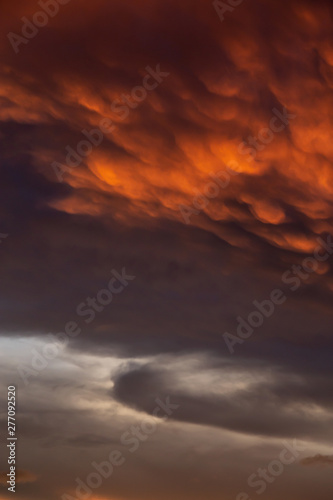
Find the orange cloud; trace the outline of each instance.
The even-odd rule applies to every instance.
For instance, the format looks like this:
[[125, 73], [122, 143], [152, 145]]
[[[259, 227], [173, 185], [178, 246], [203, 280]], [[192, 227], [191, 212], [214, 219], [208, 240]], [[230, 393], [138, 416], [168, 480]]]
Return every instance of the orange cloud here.
[[326, 465], [333, 466], [333, 456], [327, 456], [318, 454], [312, 457], [307, 457], [301, 460], [301, 464], [304, 465], [322, 465]]
[[[16, 474], [16, 483], [28, 483], [35, 482], [37, 479], [37, 475], [29, 471], [23, 470], [17, 470], [15, 476]], [[0, 472], [0, 484], [6, 485], [7, 484], [8, 476], [7, 478], [8, 471], [4, 472]]]
[[[110, 213], [108, 194], [122, 201], [112, 213], [129, 222], [138, 218], [162, 217], [182, 222], [179, 210], [179, 204], [191, 204], [193, 198], [209, 181], [209, 174], [219, 170], [232, 161], [237, 162], [241, 175], [204, 208], [205, 220], [193, 217], [192, 223], [209, 230], [221, 221], [232, 220], [274, 245], [286, 250], [311, 251], [313, 239], [319, 230], [318, 222], [328, 228], [332, 216], [331, 199], [333, 192], [333, 148], [330, 134], [332, 119], [329, 111], [332, 104], [333, 46], [322, 33], [329, 28], [327, 8], [293, 3], [285, 28], [276, 23], [269, 48], [258, 28], [257, 20], [249, 6], [242, 6], [247, 15], [234, 24], [232, 19], [221, 31], [218, 16], [201, 0], [195, 8], [196, 15], [207, 25], [207, 36], [206, 65], [184, 44], [183, 53], [189, 57], [186, 74], [172, 61], [154, 59], [170, 76], [140, 102], [120, 105], [127, 107], [128, 114], [125, 119], [111, 109], [112, 102], [118, 99], [118, 104], [142, 82], [148, 62], [153, 65], [150, 54], [132, 52], [126, 62], [122, 57], [122, 45], [107, 55], [103, 45], [103, 34], [91, 41], [90, 51], [110, 70], [110, 79], [95, 83], [93, 74], [84, 80], [72, 71], [65, 72], [65, 68], [51, 69], [50, 78], [56, 86], [56, 94], [39, 94], [33, 74], [15, 73], [9, 64], [5, 65], [6, 76], [0, 91], [7, 104], [1, 111], [1, 119], [27, 123], [42, 123], [63, 122], [74, 132], [57, 145], [57, 149], [47, 151], [36, 148], [33, 154], [40, 169], [51, 179], [50, 163], [55, 156], [63, 155], [67, 144], [75, 149], [82, 138], [81, 130], [96, 128], [103, 118], [111, 119], [116, 126], [81, 164], [64, 176], [66, 183], [75, 188], [64, 200], [50, 202], [53, 207], [65, 212], [97, 215]], [[282, 111], [284, 107], [297, 116], [267, 144], [258, 138], [261, 130], [268, 129], [274, 107]], [[154, 0], [144, 2], [149, 21], [160, 31], [168, 30]], [[81, 8], [87, 31], [93, 30], [99, 11], [85, 3]], [[54, 20], [65, 39], [73, 28], [79, 34], [83, 28], [79, 22], [69, 29], [64, 12]], [[299, 235], [292, 241], [283, 226], [295, 222], [303, 218], [303, 231], [314, 235]], [[241, 153], [239, 147], [242, 142], [248, 143], [255, 136], [257, 146], [251, 151], [255, 159]], [[221, 51], [225, 62], [221, 67], [211, 64], [209, 50]], [[129, 19], [139, 23], [141, 8], [132, 4], [128, 12]], [[121, 20], [123, 13], [121, 3], [113, 2], [110, 8]], [[270, 15], [281, 15], [272, 2]], [[320, 65], [312, 58], [314, 52], [320, 54]], [[217, 228], [213, 230], [223, 238], [223, 230]], [[130, 30], [131, 22], [121, 29]], [[183, 9], [190, 8], [190, 3], [185, 2]]]

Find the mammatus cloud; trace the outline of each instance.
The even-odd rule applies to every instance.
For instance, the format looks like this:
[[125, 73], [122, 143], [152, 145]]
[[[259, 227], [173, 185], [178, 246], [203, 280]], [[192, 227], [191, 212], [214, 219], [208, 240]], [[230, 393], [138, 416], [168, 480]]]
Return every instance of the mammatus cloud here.
[[[215, 304], [224, 304], [221, 328], [233, 320], [229, 311], [247, 307], [270, 287], [268, 280], [279, 280], [280, 274], [316, 248], [318, 235], [326, 236], [332, 226], [332, 151], [330, 138], [331, 118], [330, 114], [332, 54], [330, 4], [293, 1], [286, 6], [274, 0], [240, 4], [222, 24], [213, 6], [205, 1], [161, 4], [158, 0], [146, 0], [134, 3], [100, 0], [93, 4], [81, 1], [79, 14], [74, 1], [62, 6], [56, 16], [15, 54], [9, 42], [0, 49], [4, 63], [0, 91], [3, 105], [0, 117], [5, 150], [0, 174], [2, 188], [13, 196], [2, 196], [5, 226], [17, 228], [11, 242], [1, 247], [8, 305], [3, 310], [4, 326], [11, 331], [22, 330], [21, 317], [26, 331], [61, 329], [81, 295], [100, 288], [110, 266], [130, 263], [148, 277], [139, 295], [146, 304], [155, 299], [167, 320], [166, 332], [176, 331], [169, 311], [175, 311], [173, 302], [183, 304], [178, 336], [196, 329], [196, 341], [206, 343], [211, 331], [215, 339], [219, 328]], [[328, 315], [333, 282], [331, 264], [327, 261], [306, 283], [302, 305], [306, 300], [320, 315], [324, 306]], [[31, 20], [38, 6], [32, 1], [19, 3], [17, 10], [4, 5], [3, 32], [21, 32], [22, 15]], [[212, 175], [223, 184], [225, 169], [229, 168], [230, 183], [213, 198], [209, 198]], [[17, 261], [29, 285], [12, 288], [11, 281]], [[122, 304], [140, 316], [144, 311], [137, 298]], [[33, 270], [43, 265], [37, 253], [51, 255], [52, 264], [39, 273]], [[240, 279], [253, 289], [249, 302], [241, 298]], [[198, 214], [191, 215], [189, 225], [184, 220], [179, 206], [192, 207]], [[67, 167], [60, 184], [53, 167], [54, 161]], [[290, 333], [284, 324], [279, 326], [279, 335], [304, 337], [302, 330]], [[110, 333], [110, 321], [98, 322], [99, 337]], [[16, 242], [29, 231], [35, 235], [23, 249]], [[100, 125], [113, 122], [111, 133], [104, 133], [100, 145]], [[123, 325], [120, 311], [112, 326], [114, 336]], [[36, 319], [35, 306], [42, 298], [44, 307]], [[17, 315], [17, 303], [26, 302], [26, 310]], [[192, 307], [193, 302], [204, 300], [207, 304], [202, 308]], [[144, 317], [136, 327], [147, 331]], [[228, 303], [236, 294], [243, 303]], [[110, 21], [117, 18], [117, 25], [110, 31]], [[192, 284], [200, 282], [201, 291], [196, 292]], [[270, 40], [267, 44], [267, 25], [271, 25]], [[21, 224], [16, 224], [15, 214], [20, 212]], [[155, 319], [156, 331], [164, 327]], [[150, 258], [159, 253], [159, 264]], [[141, 18], [143, 5], [147, 18]], [[255, 291], [254, 281], [262, 286]]]
[[[37, 169], [53, 183], [57, 180], [51, 165], [54, 160], [64, 164], [70, 150], [70, 170], [64, 179], [69, 188], [66, 195], [48, 201], [48, 205], [68, 214], [86, 214], [103, 217], [110, 215], [110, 202], [116, 205], [112, 213], [116, 219], [130, 225], [136, 224], [138, 219], [164, 218], [183, 223], [178, 205], [191, 206], [194, 194], [203, 209], [198, 216], [191, 217], [191, 223], [238, 247], [246, 248], [249, 241], [266, 242], [281, 249], [303, 253], [313, 251], [316, 235], [331, 229], [332, 161], [333, 153], [328, 132], [332, 125], [329, 111], [331, 99], [332, 47], [327, 37], [330, 30], [330, 8], [328, 2], [321, 2], [320, 8], [307, 2], [292, 1], [286, 8], [276, 1], [257, 2], [255, 6], [244, 3], [222, 26], [212, 6], [201, 0], [194, 7], [186, 1], [183, 8], [191, 14], [183, 18], [175, 1], [161, 7], [157, 0], [144, 2], [151, 31], [149, 44], [128, 44], [124, 41], [132, 38], [131, 25], [144, 30], [139, 4], [100, 1], [94, 7], [82, 3], [80, 15], [86, 22], [67, 25], [67, 16], [77, 16], [75, 2], [71, 3], [52, 22], [62, 36], [62, 43], [77, 49], [83, 36], [89, 40], [89, 71], [80, 52], [64, 61], [57, 45], [50, 47], [54, 30], [46, 28], [39, 36], [43, 43], [33, 40], [15, 57], [9, 45], [3, 52], [6, 63], [1, 94], [6, 103], [1, 120], [33, 126], [39, 131], [39, 138], [29, 150]], [[203, 190], [213, 174], [229, 166], [236, 165], [238, 174], [216, 200], [209, 201]], [[92, 129], [97, 130], [102, 120], [111, 121], [115, 126], [98, 147], [87, 143], [85, 153], [80, 145]], [[169, 77], [142, 99], [138, 90], [147, 73], [147, 64], [156, 76], [161, 72]], [[189, 37], [196, 32], [205, 50], [199, 51], [183, 42], [180, 35], [185, 32]], [[45, 45], [49, 50], [49, 67], [47, 71], [36, 64], [43, 53]], [[261, 21], [264, 16], [267, 23], [273, 20], [270, 44], [266, 44], [266, 31]], [[106, 31], [109, 19], [117, 17], [122, 30]], [[43, 83], [47, 78], [53, 91], [39, 90], [38, 79]], [[175, 29], [164, 21], [172, 13]], [[177, 59], [169, 56], [176, 48], [181, 51]], [[49, 140], [44, 142], [42, 129], [48, 130]], [[304, 106], [304, 102], [316, 102], [316, 107]], [[275, 128], [279, 133], [271, 132], [272, 118]], [[239, 226], [239, 231], [232, 231], [232, 225]], [[104, 9], [104, 20], [98, 13]]]

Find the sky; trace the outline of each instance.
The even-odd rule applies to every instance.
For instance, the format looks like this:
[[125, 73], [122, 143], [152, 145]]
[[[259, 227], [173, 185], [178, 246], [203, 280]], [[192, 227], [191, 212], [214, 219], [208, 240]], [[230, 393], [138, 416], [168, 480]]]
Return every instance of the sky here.
[[333, 167], [332, 117], [333, 91], [333, 9], [330, 0], [226, 0], [134, 0], [1, 0], [0, 33], [0, 271], [1, 433], [0, 500], [9, 500], [14, 493], [8, 491], [7, 404], [8, 386], [16, 387], [16, 500], [332, 500], [333, 378], [332, 331], [333, 253], [332, 221]]

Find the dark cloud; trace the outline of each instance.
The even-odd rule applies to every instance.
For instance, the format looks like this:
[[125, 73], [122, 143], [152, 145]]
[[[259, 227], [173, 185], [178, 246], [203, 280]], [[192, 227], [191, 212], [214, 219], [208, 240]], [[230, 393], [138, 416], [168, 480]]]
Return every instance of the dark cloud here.
[[[323, 409], [328, 409], [332, 406], [327, 396], [329, 389], [322, 388], [323, 400], [316, 390], [320, 385], [320, 381], [310, 381], [310, 387], [306, 378], [293, 381], [293, 374], [282, 374], [271, 367], [266, 373], [273, 378], [270, 384], [263, 382], [250, 384], [244, 389], [235, 390], [227, 394], [218, 394], [213, 390], [206, 392], [196, 391], [194, 387], [189, 386], [186, 390], [177, 387], [178, 378], [167, 373], [159, 372], [156, 367], [144, 366], [132, 369], [116, 378], [112, 394], [118, 401], [148, 413], [152, 413], [155, 399], [159, 397], [163, 400], [170, 398], [171, 402], [180, 405], [171, 418], [185, 422], [218, 427], [244, 433], [266, 436], [309, 438], [315, 436], [324, 441], [331, 432], [332, 419], [330, 415], [316, 417], [311, 408], [321, 404]], [[222, 368], [219, 372], [217, 380], [222, 381], [229, 376], [228, 370]], [[253, 366], [252, 370], [248, 368], [246, 373], [259, 376], [261, 371], [260, 366]], [[203, 372], [209, 373], [209, 367], [202, 366]]]

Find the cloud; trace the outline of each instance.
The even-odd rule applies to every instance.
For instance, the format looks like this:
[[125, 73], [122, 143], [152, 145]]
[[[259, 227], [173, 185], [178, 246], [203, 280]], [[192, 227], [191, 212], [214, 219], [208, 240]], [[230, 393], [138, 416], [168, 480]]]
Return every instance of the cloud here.
[[[308, 454], [320, 452], [332, 433], [332, 264], [330, 260], [307, 279], [231, 359], [221, 335], [236, 332], [238, 315], [245, 318], [253, 309], [253, 300], [264, 301], [281, 283], [281, 275], [313, 251], [319, 237], [332, 232], [333, 152], [331, 136], [333, 72], [332, 3], [306, 0], [243, 2], [221, 23], [211, 1], [109, 0], [68, 2], [16, 55], [6, 36], [8, 32], [21, 33], [23, 16], [31, 19], [39, 5], [35, 0], [2, 2], [0, 93], [0, 232], [11, 235], [0, 246], [2, 297], [0, 304], [2, 343], [14, 338], [15, 346], [1, 368], [1, 379], [10, 383], [18, 376], [17, 364], [31, 362], [31, 351], [50, 333], [60, 333], [68, 321], [79, 321], [82, 332], [20, 395], [23, 467], [43, 472], [37, 483], [22, 485], [23, 500], [56, 500], [95, 459], [102, 461], [105, 448], [114, 446], [126, 426], [151, 413], [154, 395], [180, 402], [180, 409], [115, 480], [113, 493], [120, 498], [198, 499], [235, 498], [242, 478], [254, 460], [259, 468], [271, 458], [282, 438], [297, 436], [314, 442]], [[88, 325], [76, 314], [76, 307], [108, 284], [111, 270], [124, 268], [137, 279]], [[69, 146], [75, 150], [85, 137], [82, 131], [96, 129], [104, 118], [113, 121], [115, 128], [59, 182], [51, 165], [54, 161], [65, 164]], [[124, 103], [146, 75], [146, 67], [157, 67], [171, 74], [140, 103]], [[294, 476], [270, 491], [272, 499], [312, 500], [313, 490]], [[226, 187], [214, 198], [206, 198], [212, 173], [222, 172], [231, 162], [239, 164]], [[296, 115], [277, 133], [269, 132], [275, 110]], [[187, 225], [178, 206], [193, 207], [201, 198], [202, 206]], [[330, 477], [326, 474], [320, 498], [331, 500]], [[101, 492], [101, 497], [110, 498], [110, 490]]]
[[[75, 2], [70, 3], [16, 55], [9, 44], [1, 49], [5, 63], [0, 94], [5, 104], [0, 125], [4, 146], [0, 177], [4, 193], [0, 201], [4, 216], [2, 230], [12, 234], [1, 248], [1, 279], [6, 289], [6, 304], [1, 310], [4, 331], [25, 333], [59, 331], [74, 314], [78, 303], [102, 287], [111, 267], [127, 265], [138, 278], [133, 291], [98, 318], [76, 343], [77, 348], [96, 348], [97, 344], [143, 352], [207, 348], [219, 349], [218, 332], [235, 328], [233, 320], [280, 281], [281, 273], [313, 250], [318, 235], [331, 231], [331, 157], [329, 101], [330, 95], [331, 46], [327, 40], [329, 29], [329, 1], [314, 10], [310, 3], [293, 1], [285, 9], [276, 1], [240, 5], [222, 26], [213, 6], [206, 1], [161, 4], [155, 0], [143, 1], [148, 17], [142, 19], [141, 1], [134, 5], [99, 0], [96, 5], [82, 4], [79, 17]], [[332, 274], [329, 262], [291, 302], [287, 312], [265, 329], [265, 338], [277, 337], [302, 343], [317, 335], [313, 326], [325, 314], [321, 335], [329, 337]], [[58, 184], [50, 163], [65, 161], [67, 145], [75, 149], [84, 138], [82, 131], [96, 128], [104, 117], [113, 121], [117, 128]], [[203, 194], [212, 172], [219, 172], [231, 161], [239, 163], [238, 175], [186, 225], [179, 210], [179, 204], [192, 205], [195, 195]], [[142, 82], [147, 66], [156, 67], [171, 74], [122, 120], [110, 105]], [[281, 111], [284, 107], [297, 116], [264, 147], [261, 143], [253, 161], [239, 152], [239, 145], [270, 125], [274, 108]], [[2, 23], [6, 31], [21, 29], [21, 17], [7, 5]], [[21, 2], [22, 15], [32, 15], [36, 7], [33, 2]], [[24, 281], [24, 287], [13, 286], [13, 275]], [[264, 19], [272, 24], [269, 44]], [[291, 329], [287, 327], [294, 312], [299, 316]], [[113, 19], [118, 20], [112, 31], [108, 28]], [[303, 102], [316, 102], [316, 106], [304, 106]], [[147, 304], [154, 305], [148, 318]], [[41, 260], [39, 255], [48, 255], [48, 262]], [[127, 310], [133, 315], [124, 319]]]
[[[159, 361], [158, 366], [153, 364], [130, 367], [115, 378], [111, 394], [119, 401], [129, 406], [148, 413], [152, 413], [155, 398], [170, 399], [172, 403], [180, 405], [171, 418], [184, 422], [216, 427], [252, 435], [307, 438], [312, 436], [325, 441], [332, 425], [332, 408], [326, 396], [321, 402], [316, 392], [317, 383], [313, 382], [313, 389], [306, 390], [308, 381], [305, 375], [303, 381], [299, 375], [286, 374], [282, 375], [276, 367], [266, 367], [253, 364], [245, 368], [248, 384], [242, 377], [242, 372], [235, 366], [226, 364], [217, 370], [210, 366], [209, 361], [197, 367], [205, 374], [199, 390], [194, 379], [194, 385], [181, 383], [182, 379], [191, 381], [192, 369], [174, 372], [163, 369], [163, 362]], [[311, 404], [321, 409], [320, 414], [316, 419], [316, 412], [312, 411]], [[220, 387], [220, 392], [212, 388], [211, 380], [215, 380], [215, 387]], [[323, 390], [324, 395], [328, 392]], [[228, 386], [226, 380], [230, 381]]]
[[[38, 476], [35, 474], [29, 471], [25, 470], [17, 470], [15, 473], [15, 480], [17, 484], [33, 483], [33, 482], [37, 481]], [[7, 485], [8, 476], [7, 478], [8, 471], [6, 471], [0, 473], [0, 484], [5, 485]]]
[[301, 464], [306, 466], [319, 465], [326, 465], [333, 466], [333, 456], [326, 456], [318, 454], [316, 455], [311, 457], [307, 457], [301, 460]]
[[[116, 2], [99, 2], [98, 10], [84, 4], [82, 14], [86, 22], [67, 26], [66, 15], [76, 15], [75, 5], [71, 4], [52, 21], [62, 35], [62, 43], [72, 47], [72, 52], [64, 59], [60, 45], [53, 44], [54, 28], [44, 29], [14, 60], [10, 47], [3, 51], [8, 67], [2, 93], [7, 102], [5, 120], [29, 125], [37, 131], [31, 154], [38, 169], [50, 181], [55, 181], [50, 164], [53, 159], [61, 159], [68, 144], [75, 147], [82, 138], [81, 129], [96, 127], [101, 118], [111, 118], [117, 126], [113, 134], [64, 179], [70, 188], [66, 196], [49, 201], [49, 205], [64, 213], [106, 216], [112, 203], [116, 203], [115, 218], [130, 225], [136, 224], [137, 219], [165, 218], [182, 222], [178, 205], [191, 204], [194, 191], [202, 192], [209, 179], [209, 173], [219, 170], [230, 161], [237, 161], [241, 173], [219, 197], [208, 204], [201, 216], [193, 217], [192, 223], [237, 247], [244, 248], [248, 238], [285, 250], [303, 252], [313, 244], [316, 232], [330, 229], [331, 167], [332, 151], [328, 134], [331, 119], [326, 109], [330, 93], [329, 69], [332, 65], [331, 48], [323, 36], [329, 28], [329, 2], [322, 2], [316, 13], [309, 3], [291, 2], [287, 18], [277, 1], [257, 2], [256, 7], [243, 4], [222, 27], [212, 6], [201, 0], [194, 8], [187, 1], [182, 8], [191, 10], [193, 15], [184, 17], [176, 1], [155, 10], [156, 1], [144, 2], [148, 17], [143, 23], [140, 8]], [[110, 109], [110, 103], [139, 85], [146, 65], [159, 65], [171, 75], [122, 121]], [[255, 160], [248, 162], [248, 155], [239, 154], [239, 144], [268, 125], [273, 115], [271, 110], [285, 107], [297, 116], [268, 146], [259, 145]], [[185, 31], [189, 38], [194, 32], [203, 43], [201, 50], [193, 50], [179, 35]], [[264, 15], [267, 20], [285, 19], [285, 23], [273, 22], [269, 45], [265, 43], [266, 32], [261, 20]], [[89, 40], [88, 65], [79, 50], [83, 36]], [[45, 68], [37, 63], [47, 47], [49, 54], [49, 67]], [[228, 225], [235, 221], [240, 227], [241, 236], [228, 231]], [[109, 21], [118, 18], [122, 28], [109, 31]], [[45, 84], [47, 79], [53, 92], [41, 91], [38, 79]], [[309, 99], [317, 100], [313, 109], [302, 104]], [[172, 17], [175, 21], [173, 27], [164, 21]], [[111, 52], [105, 51], [106, 41], [112, 48]], [[137, 26], [135, 37], [131, 30], [133, 25]], [[313, 167], [318, 175], [313, 183]], [[20, 74], [21, 80], [16, 80], [14, 71]], [[218, 67], [213, 61], [222, 61]]]

